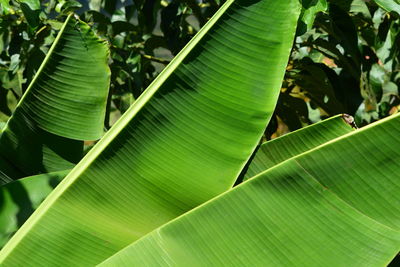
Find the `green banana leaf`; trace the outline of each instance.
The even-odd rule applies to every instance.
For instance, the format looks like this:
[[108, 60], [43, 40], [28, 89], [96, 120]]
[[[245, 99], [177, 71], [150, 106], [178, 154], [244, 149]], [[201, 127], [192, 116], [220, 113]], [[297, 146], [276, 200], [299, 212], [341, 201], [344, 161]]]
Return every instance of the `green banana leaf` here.
[[24, 178], [0, 187], [0, 249], [8, 241], [12, 234], [16, 232], [18, 229], [28, 218], [39, 205], [62, 179], [68, 174], [69, 170], [58, 172], [38, 175]]
[[346, 115], [338, 115], [307, 127], [303, 128], [267, 142], [263, 143], [256, 152], [248, 167], [244, 176], [244, 181], [288, 159], [320, 145], [328, 141], [350, 132], [355, 128], [353, 117]]
[[70, 15], [67, 19], [34, 78], [19, 103], [14, 113], [3, 130], [0, 137], [0, 171], [3, 175], [3, 183], [11, 180], [36, 174], [57, 171], [71, 168], [81, 159], [83, 150], [83, 140], [94, 140], [102, 136], [110, 76], [110, 72], [107, 64], [108, 54], [108, 48], [105, 42], [97, 37], [91, 30], [87, 24], [75, 19]]
[[301, 7], [297, 0], [276, 1], [272, 0], [231, 0], [226, 2], [183, 50], [176, 57], [113, 127], [60, 184], [13, 237], [0, 253], [0, 264], [9, 265], [26, 264], [29, 258], [29, 265], [90, 265], [97, 264], [132, 242], [165, 223], [230, 188], [248, 160], [260, 139], [275, 106], [290, 52]]
[[400, 137], [396, 131], [400, 126], [400, 114], [394, 116], [356, 131], [351, 132], [283, 162], [244, 183], [157, 229], [106, 260], [101, 266], [299, 266], [385, 266], [400, 251], [400, 167], [398, 163], [400, 159]]
[[400, 1], [398, 0], [374, 0], [379, 6], [389, 12], [393, 12], [391, 11], [397, 12], [400, 16]]

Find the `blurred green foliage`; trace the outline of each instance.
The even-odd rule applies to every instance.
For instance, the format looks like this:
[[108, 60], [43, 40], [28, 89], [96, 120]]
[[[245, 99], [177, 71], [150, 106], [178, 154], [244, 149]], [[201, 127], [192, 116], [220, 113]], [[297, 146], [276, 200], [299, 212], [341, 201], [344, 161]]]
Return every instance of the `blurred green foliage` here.
[[[214, 0], [161, 0], [91, 0], [87, 1], [55, 0], [40, 1], [36, 0], [1, 0], [0, 39], [0, 121], [6, 121], [37, 70], [65, 17], [68, 12], [75, 11], [81, 19], [91, 24], [98, 34], [108, 41], [111, 47], [110, 64], [112, 72], [111, 87], [105, 124], [107, 130], [153, 80], [219, 7], [222, 2]], [[400, 100], [398, 88], [400, 83], [399, 65], [400, 23], [398, 13], [385, 11], [372, 1], [364, 0], [303, 0], [303, 11], [302, 18], [299, 22], [298, 32], [274, 117], [267, 129], [265, 138], [269, 139], [339, 113], [347, 113], [355, 116], [357, 124], [362, 126], [399, 111]]]

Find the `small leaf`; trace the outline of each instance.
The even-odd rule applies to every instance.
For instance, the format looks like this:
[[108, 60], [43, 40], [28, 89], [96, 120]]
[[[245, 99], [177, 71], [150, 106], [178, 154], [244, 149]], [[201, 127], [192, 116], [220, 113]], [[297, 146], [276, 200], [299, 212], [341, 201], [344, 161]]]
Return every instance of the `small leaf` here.
[[389, 12], [397, 12], [400, 16], [400, 4], [399, 0], [374, 0], [378, 5], [384, 9]]

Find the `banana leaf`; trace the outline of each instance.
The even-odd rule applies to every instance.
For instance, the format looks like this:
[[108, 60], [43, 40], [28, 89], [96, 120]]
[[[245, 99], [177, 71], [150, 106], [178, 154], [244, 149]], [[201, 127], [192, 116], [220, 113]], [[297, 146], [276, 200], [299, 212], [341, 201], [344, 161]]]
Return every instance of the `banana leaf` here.
[[345, 134], [355, 129], [354, 121], [352, 117], [347, 115], [338, 115], [312, 125], [287, 134], [283, 136], [264, 143], [259, 148], [256, 152], [248, 167], [244, 176], [244, 181], [288, 159], [304, 152], [335, 138]]
[[400, 154], [400, 138], [396, 130], [400, 125], [400, 114], [351, 132], [289, 159], [261, 173], [255, 177], [157, 229], [106, 260], [101, 266], [281, 266], [383, 266], [388, 264], [400, 250]]
[[248, 0], [231, 1], [226, 2], [183, 50], [175, 58], [113, 127], [57, 187], [3, 249], [0, 253], [0, 264], [9, 265], [27, 264], [29, 258], [29, 266], [42, 265], [91, 265], [99, 263], [127, 245], [163, 224], [230, 188], [253, 152], [275, 107], [290, 52], [301, 7], [298, 1]]
[[0, 184], [24, 177], [37, 174], [62, 170], [71, 168], [81, 159], [83, 152], [83, 140], [93, 140], [102, 136], [109, 84], [110, 74], [107, 62], [109, 52], [106, 43], [95, 35], [88, 25], [69, 15], [37, 73], [19, 103], [14, 113], [5, 126], [0, 136]]

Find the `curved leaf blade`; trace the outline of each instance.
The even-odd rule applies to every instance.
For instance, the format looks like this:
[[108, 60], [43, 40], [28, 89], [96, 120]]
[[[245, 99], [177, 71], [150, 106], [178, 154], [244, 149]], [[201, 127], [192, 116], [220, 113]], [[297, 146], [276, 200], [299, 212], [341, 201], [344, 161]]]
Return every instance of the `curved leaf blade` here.
[[400, 138], [392, 132], [400, 126], [400, 114], [347, 134], [285, 161], [199, 207], [161, 227], [107, 259], [101, 266], [129, 266], [137, 264], [153, 266], [172, 265], [193, 265], [200, 266], [221, 265], [284, 266], [288, 265], [311, 266], [320, 266], [328, 263], [334, 266], [366, 266], [387, 265], [400, 249], [400, 175], [398, 162]]
[[388, 12], [392, 12], [393, 11], [398, 13], [399, 15], [400, 13], [400, 2], [397, 0], [374, 0], [380, 7], [384, 9]]
[[333, 117], [312, 125], [287, 134], [283, 136], [264, 143], [260, 146], [250, 164], [244, 176], [244, 181], [288, 159], [320, 145], [326, 142], [355, 130], [350, 124], [353, 120], [349, 115], [338, 115]]
[[[271, 115], [275, 105], [290, 52], [300, 8], [298, 1], [241, 0], [227, 2], [102, 139], [52, 193], [0, 253], [0, 263], [23, 264], [27, 254], [31, 265], [40, 264], [46, 259], [46, 264], [95, 264], [157, 227], [230, 188], [256, 146]], [[57, 223], [63, 221], [62, 227]]]
[[70, 15], [66, 20], [55, 41], [26, 92], [20, 101], [14, 113], [7, 123], [0, 136], [0, 171], [11, 179], [17, 179], [25, 176], [73, 168], [76, 163], [83, 157], [83, 140], [98, 138], [102, 134], [110, 74], [107, 64], [108, 50], [106, 44], [95, 35], [86, 24], [75, 19]]
[[322, 185], [331, 190], [345, 201], [358, 210], [377, 221], [400, 231], [400, 175], [398, 161], [400, 157], [398, 146], [400, 142], [400, 138], [393, 134], [400, 125], [400, 116], [396, 115], [364, 127], [357, 131], [330, 141], [311, 153], [306, 153], [300, 157], [293, 159], [308, 173], [316, 178]]
[[101, 40], [93, 33], [88, 25], [73, 18], [71, 14], [67, 19], [45, 59], [20, 102], [18, 106], [21, 114], [36, 123], [38, 127], [56, 135], [77, 140], [94, 140], [100, 138], [103, 132], [106, 103], [110, 78], [110, 71], [107, 64], [108, 56], [108, 48], [105, 41]]

